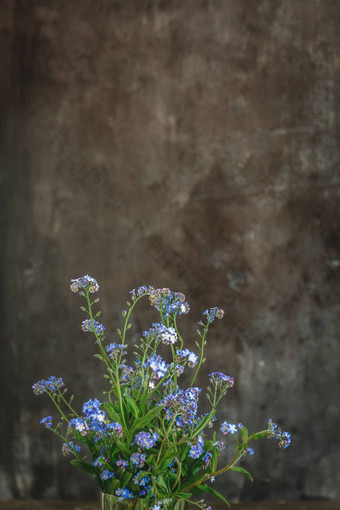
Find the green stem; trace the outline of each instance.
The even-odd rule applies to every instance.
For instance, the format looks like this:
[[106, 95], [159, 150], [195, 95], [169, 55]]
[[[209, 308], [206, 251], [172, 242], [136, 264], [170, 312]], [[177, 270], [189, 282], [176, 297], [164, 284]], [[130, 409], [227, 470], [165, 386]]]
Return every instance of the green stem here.
[[177, 325], [177, 314], [175, 314], [173, 319], [175, 328], [177, 333], [178, 338], [180, 342], [180, 349], [184, 348], [183, 347], [184, 342], [182, 337], [180, 333], [179, 332]]
[[125, 344], [125, 340], [127, 328], [128, 327], [129, 319], [134, 308], [138, 301], [147, 294], [142, 294], [142, 295], [136, 298], [136, 299], [130, 307], [125, 319], [122, 337], [121, 336], [122, 344]]
[[88, 311], [90, 318], [93, 330], [93, 332], [96, 338], [102, 355], [105, 363], [107, 366], [109, 373], [114, 368], [109, 357], [108, 356], [102, 344], [100, 336], [97, 334], [94, 323], [94, 318], [92, 312], [92, 305], [90, 301], [89, 294], [88, 290], [86, 290], [86, 298], [88, 306]]
[[192, 428], [191, 431], [190, 437], [194, 438], [196, 436], [204, 429], [207, 423], [209, 423], [210, 419], [212, 419], [215, 413], [219, 400], [218, 398], [216, 402], [216, 398], [217, 388], [215, 385], [214, 396], [212, 406], [212, 408], [208, 416], [209, 416], [209, 420], [206, 420], [204, 417], [205, 422], [201, 425], [198, 426], [195, 430], [193, 434], [192, 433]]
[[174, 393], [177, 394], [177, 377], [175, 361], [176, 356], [173, 344], [171, 344], [172, 360], [173, 358], [174, 368], [174, 372], [173, 376], [174, 384]]
[[195, 381], [199, 371], [202, 364], [204, 352], [205, 340], [206, 335], [209, 327], [210, 321], [209, 319], [205, 327], [204, 332], [201, 338], [202, 340], [201, 348], [201, 352], [199, 362], [196, 370], [190, 385], [189, 387], [192, 387]]
[[60, 390], [60, 388], [57, 388], [60, 396], [63, 401], [74, 415], [78, 417], [79, 417], [79, 415], [73, 408], [69, 402], [64, 398], [63, 394]]
[[171, 489], [173, 493], [174, 491], [174, 490], [180, 479], [181, 473], [181, 464], [177, 457], [176, 460], [176, 462], [178, 467], [178, 471], [176, 479], [173, 484]]
[[237, 452], [229, 463], [223, 468], [208, 475], [204, 474], [201, 479], [190, 485], [182, 490], [181, 492], [187, 492], [194, 487], [201, 484], [202, 483], [207, 480], [208, 476], [210, 479], [210, 477], [217, 476], [228, 470], [234, 466], [242, 456], [244, 453]]
[[156, 462], [156, 466], [157, 465], [160, 459], [161, 454], [163, 446], [165, 441], [168, 437], [168, 435], [170, 431], [171, 430], [175, 420], [177, 416], [177, 414], [175, 414], [170, 424], [168, 429], [165, 433], [164, 437], [160, 446], [159, 452], [158, 455]]
[[56, 400], [51, 392], [47, 391], [46, 392], [50, 397], [52, 401], [60, 413], [61, 415], [68, 424], [70, 420], [68, 419], [64, 413], [61, 408], [56, 401]]
[[126, 424], [124, 412], [123, 407], [122, 396], [121, 392], [119, 375], [118, 366], [117, 362], [116, 366], [112, 365], [111, 361], [102, 345], [101, 340], [95, 329], [91, 303], [89, 297], [89, 293], [86, 289], [86, 296], [88, 307], [89, 314], [91, 321], [92, 327], [105, 363], [106, 363], [110, 376], [113, 371], [116, 377], [116, 385], [117, 397], [118, 399], [123, 423], [122, 424], [126, 431]]
[[59, 433], [56, 429], [51, 428], [48, 430], [51, 430], [53, 432], [69, 446], [72, 451], [73, 455], [79, 459], [77, 460], [83, 461], [83, 460], [76, 450], [75, 450], [67, 439]]

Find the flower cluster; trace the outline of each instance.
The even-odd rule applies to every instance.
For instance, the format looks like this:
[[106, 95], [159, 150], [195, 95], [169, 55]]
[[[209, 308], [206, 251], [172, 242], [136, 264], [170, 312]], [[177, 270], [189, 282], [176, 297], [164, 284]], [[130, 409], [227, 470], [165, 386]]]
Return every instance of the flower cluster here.
[[[98, 352], [95, 356], [104, 363], [107, 372], [104, 376], [109, 386], [105, 403], [94, 397], [84, 402], [79, 413], [72, 407], [73, 396], [67, 399], [63, 379], [53, 376], [33, 384], [33, 391], [37, 396], [46, 392], [61, 413], [62, 422], [52, 427], [52, 415], [42, 418], [40, 423], [63, 439], [62, 454], [73, 458], [71, 462], [96, 478], [103, 492], [116, 496], [120, 501], [146, 499], [151, 510], [166, 510], [170, 499], [190, 499], [191, 494], [200, 497], [207, 491], [225, 499], [207, 484], [214, 481], [216, 476], [226, 472], [246, 455], [254, 455], [254, 450], [248, 445], [251, 441], [266, 437], [277, 439], [280, 448], [287, 448], [291, 442], [290, 434], [282, 430], [270, 419], [265, 430], [251, 434], [242, 423], [236, 424], [221, 420], [220, 431], [210, 432], [217, 419], [216, 414], [218, 403], [234, 385], [234, 378], [217, 371], [210, 373], [206, 396], [211, 406], [207, 413], [199, 413], [199, 397], [202, 389], [195, 384], [201, 366], [205, 361], [204, 353], [207, 332], [212, 322], [223, 317], [223, 310], [216, 307], [205, 310], [202, 315], [208, 320], [199, 322], [197, 354], [185, 347], [177, 323], [177, 316], [187, 314], [190, 309], [184, 294], [166, 289], [144, 285], [131, 291], [127, 310], [122, 311], [123, 327], [117, 330], [118, 340], [110, 343], [104, 338], [105, 327], [96, 320], [101, 314], [91, 309], [100, 299], [92, 300], [90, 295], [98, 291], [99, 286], [94, 277], [85, 276], [71, 280], [70, 290], [85, 299], [87, 308], [81, 307], [88, 317], [82, 322], [81, 329], [94, 335]], [[151, 306], [159, 312], [159, 319], [143, 332], [140, 343], [135, 342], [133, 354], [127, 348], [127, 335], [131, 326], [130, 319], [133, 309], [144, 296], [148, 297]], [[226, 467], [216, 467], [221, 453], [227, 446], [216, 437], [216, 432], [235, 442], [235, 451]], [[187, 387], [179, 387], [179, 377], [187, 367], [196, 369], [190, 370], [191, 382]], [[211, 510], [201, 498], [196, 504], [203, 510]], [[78, 443], [88, 446], [88, 452], [81, 448]], [[244, 468], [238, 470], [251, 477]]]
[[51, 428], [52, 426], [52, 416], [48, 416], [46, 417], [45, 417], [40, 420], [40, 424], [42, 424], [47, 428]]
[[202, 436], [198, 436], [198, 437], [195, 444], [188, 442], [188, 444], [190, 447], [189, 456], [194, 459], [196, 459], [200, 457], [203, 453], [204, 441]]
[[64, 386], [64, 382], [63, 382], [62, 378], [58, 378], [54, 376], [50, 376], [47, 380], [41, 380], [36, 383], [32, 386], [34, 394], [39, 395], [45, 392], [47, 392], [56, 393], [60, 388]]
[[290, 433], [286, 431], [282, 431], [272, 420], [273, 419], [269, 419], [268, 422], [268, 438], [274, 438], [278, 439], [278, 446], [283, 449], [286, 449], [291, 443], [291, 435]]
[[224, 421], [221, 425], [220, 429], [225, 436], [228, 433], [235, 434], [238, 430], [238, 428], [242, 428], [242, 424], [238, 424], [241, 425], [238, 427], [237, 425]]
[[154, 354], [148, 361], [147, 363], [151, 369], [153, 373], [152, 377], [155, 379], [161, 379], [166, 375], [168, 368], [168, 366], [164, 359], [159, 355], [158, 354]]
[[197, 365], [198, 360], [198, 356], [193, 352], [192, 352], [187, 349], [183, 349], [185, 350], [177, 350], [177, 356], [180, 358], [186, 359], [188, 361], [188, 365], [189, 367], [193, 367]]
[[108, 355], [111, 359], [115, 359], [122, 355], [126, 355], [127, 354], [126, 345], [120, 344], [112, 343], [105, 347], [105, 349]]
[[88, 275], [75, 279], [71, 280], [70, 290], [75, 293], [79, 293], [78, 292], [82, 295], [84, 295], [84, 290], [88, 289], [89, 294], [90, 293], [94, 293], [98, 291], [99, 290], [99, 286], [96, 280]]
[[105, 327], [97, 321], [95, 320], [91, 321], [91, 319], [87, 319], [82, 322], [81, 328], [83, 332], [94, 332], [98, 335], [102, 335], [105, 329]]
[[142, 448], [148, 449], [152, 448], [155, 444], [159, 437], [160, 436], [156, 433], [151, 434], [147, 432], [141, 432], [135, 436], [135, 442]]
[[133, 301], [135, 301], [139, 298], [145, 295], [148, 295], [155, 290], [154, 289], [152, 286], [141, 286], [137, 289], [138, 290], [134, 289], [129, 292]]
[[196, 424], [197, 420], [198, 402], [199, 394], [202, 388], [194, 387], [186, 390], [178, 390], [178, 392], [170, 394], [160, 401], [160, 405], [164, 405], [166, 419], [169, 421], [175, 420], [175, 424], [179, 427], [191, 427]]
[[190, 310], [189, 304], [186, 301], [185, 295], [179, 292], [173, 292], [166, 288], [160, 288], [158, 289], [153, 289], [149, 294], [149, 298], [151, 306], [153, 306], [161, 313], [167, 318], [169, 315], [178, 314], [176, 315], [187, 314]]
[[175, 328], [171, 327], [167, 327], [162, 323], [153, 323], [152, 327], [148, 330], [143, 332], [143, 336], [147, 338], [154, 338], [159, 339], [163, 344], [167, 345], [176, 343], [178, 339], [177, 333]]
[[143, 467], [145, 463], [146, 456], [145, 454], [141, 454], [137, 452], [131, 455], [130, 459], [133, 465], [133, 466], [141, 468]]
[[127, 499], [131, 499], [134, 498], [134, 493], [127, 489], [120, 489], [120, 488], [115, 491], [116, 496], [120, 497], [119, 498], [119, 500]]
[[72, 441], [68, 442], [70, 443], [64, 443], [62, 446], [62, 453], [64, 456], [68, 456], [70, 453], [74, 452], [78, 453], [81, 451], [81, 447], [78, 445], [77, 445]]
[[224, 374], [220, 372], [214, 372], [210, 374], [209, 375], [209, 379], [212, 384], [223, 386], [228, 388], [234, 386], [234, 378], [231, 377]]
[[211, 323], [216, 319], [214, 318], [222, 319], [224, 315], [224, 310], [218, 308], [218, 307], [215, 307], [208, 309], [203, 312], [203, 315], [205, 315], [210, 323]]

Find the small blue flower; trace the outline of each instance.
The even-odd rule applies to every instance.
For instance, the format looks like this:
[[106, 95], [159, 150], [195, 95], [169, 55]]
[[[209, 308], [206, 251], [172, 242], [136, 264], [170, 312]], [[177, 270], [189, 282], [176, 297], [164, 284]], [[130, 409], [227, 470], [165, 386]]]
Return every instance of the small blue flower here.
[[159, 436], [157, 433], [153, 433], [151, 437], [150, 433], [145, 432], [141, 432], [135, 436], [135, 442], [140, 446], [144, 448], [149, 449], [153, 447], [157, 440]]
[[133, 477], [133, 482], [141, 487], [146, 487], [150, 479], [148, 476], [145, 476], [140, 479], [138, 479], [139, 473], [135, 473], [137, 474]]
[[181, 358], [187, 359], [189, 367], [193, 367], [197, 365], [198, 357], [195, 353], [192, 352], [187, 349], [183, 349], [185, 350], [177, 350], [177, 356]]
[[75, 418], [71, 419], [67, 426], [69, 428], [73, 428], [78, 431], [85, 435], [88, 430], [88, 426], [86, 422], [83, 419], [79, 418]]
[[115, 492], [116, 495], [119, 496], [119, 500], [134, 498], [134, 494], [126, 488], [124, 489], [118, 488]]
[[128, 461], [122, 460], [117, 460], [116, 463], [116, 465], [122, 469], [124, 472], [128, 466]]
[[161, 504], [156, 504], [152, 507], [150, 507], [150, 510], [161, 510]]
[[204, 442], [203, 437], [199, 435], [196, 441], [196, 444], [191, 444], [193, 443], [188, 442], [188, 445], [191, 447], [189, 452], [189, 456], [194, 459], [196, 459], [201, 456], [203, 452]]
[[218, 449], [221, 451], [225, 449], [226, 448], [223, 442], [221, 441], [217, 441], [211, 446], [215, 446], [219, 448]]
[[92, 464], [93, 466], [98, 467], [102, 466], [102, 465], [104, 461], [104, 459], [100, 457], [99, 457], [93, 461]]
[[137, 453], [133, 453], [130, 458], [130, 459], [132, 463], [135, 467], [143, 467], [145, 463], [146, 455], [144, 454]]
[[143, 336], [146, 338], [156, 338], [161, 340], [163, 344], [167, 345], [176, 343], [178, 339], [176, 330], [172, 327], [167, 327], [162, 323], [153, 323], [152, 327], [148, 330], [143, 332]]
[[101, 474], [101, 479], [106, 480], [110, 479], [114, 477], [114, 473], [108, 470], [104, 470]]
[[116, 422], [111, 422], [113, 423], [107, 423], [105, 426], [105, 432], [113, 431], [115, 432], [117, 437], [119, 438], [123, 437], [123, 429], [120, 423]]
[[209, 466], [211, 462], [212, 456], [213, 455], [209, 452], [207, 452], [203, 458], [204, 459], [202, 459], [205, 464], [204, 467], [204, 469], [207, 469]]
[[47, 416], [49, 417], [45, 417], [40, 420], [40, 424], [44, 424], [46, 428], [51, 428], [52, 426], [52, 416]]
[[152, 487], [151, 485], [145, 485], [140, 491], [138, 495], [141, 497], [146, 496], [150, 491]]
[[161, 379], [162, 378], [166, 375], [168, 368], [168, 366], [166, 362], [162, 358], [160, 355], [154, 354], [148, 361], [148, 365], [149, 365], [153, 372], [153, 378], [157, 379]]
[[236, 425], [234, 424], [229, 423], [225, 421], [225, 422], [222, 423], [220, 429], [224, 435], [225, 435], [230, 432], [231, 434], [235, 434], [237, 431], [238, 430]]
[[83, 405], [82, 411], [85, 416], [90, 417], [95, 413], [99, 413], [101, 403], [100, 402], [98, 399], [91, 399], [86, 402]]

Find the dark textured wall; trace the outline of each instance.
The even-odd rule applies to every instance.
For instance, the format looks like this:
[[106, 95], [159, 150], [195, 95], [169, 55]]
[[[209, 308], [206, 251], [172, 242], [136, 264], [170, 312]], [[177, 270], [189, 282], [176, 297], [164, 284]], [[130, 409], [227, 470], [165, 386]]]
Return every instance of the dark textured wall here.
[[[206, 385], [206, 374], [217, 368], [235, 377], [236, 383], [220, 411], [220, 418], [247, 424], [251, 430], [261, 429], [270, 416], [293, 433], [293, 446], [283, 453], [270, 440], [255, 445], [256, 455], [244, 463], [255, 476], [254, 484], [234, 473], [215, 483], [230, 499], [339, 499], [339, 335], [340, 253], [339, 214], [340, 2], [333, 0], [95, 0], [2, 0], [0, 10], [1, 33], [1, 237], [2, 241], [1, 446], [0, 497], [96, 498], [96, 485], [61, 457], [59, 440], [40, 427], [39, 418], [52, 410], [44, 396], [34, 398], [30, 388], [35, 381], [51, 374], [62, 376], [76, 396], [76, 403], [101, 394], [103, 382], [92, 339], [80, 332], [80, 300], [68, 290], [69, 279], [90, 272], [101, 284], [103, 321], [113, 337], [129, 289], [145, 283], [185, 291], [193, 312], [180, 321], [190, 347], [194, 347], [195, 322], [207, 306], [224, 306], [227, 316], [215, 325], [209, 339], [208, 359], [198, 383]], [[149, 325], [155, 316], [145, 304], [135, 319], [138, 330]]]

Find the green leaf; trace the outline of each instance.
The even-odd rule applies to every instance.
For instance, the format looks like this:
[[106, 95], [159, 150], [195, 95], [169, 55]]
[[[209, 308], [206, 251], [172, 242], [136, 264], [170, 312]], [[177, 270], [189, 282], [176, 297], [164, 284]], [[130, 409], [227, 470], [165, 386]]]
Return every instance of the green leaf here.
[[158, 406], [153, 409], [152, 409], [145, 415], [137, 420], [135, 424], [135, 429], [141, 428], [150, 423], [162, 410], [164, 406]]
[[169, 457], [168, 455], [167, 458], [162, 459], [162, 461], [156, 466], [157, 470], [161, 471], [165, 469], [170, 465], [173, 460], [175, 455], [173, 454]]
[[202, 498], [200, 497], [206, 492], [205, 488], [202, 488], [202, 486], [196, 486], [191, 489], [192, 490], [192, 494], [196, 497]]
[[114, 405], [110, 403], [104, 403], [103, 405], [104, 409], [108, 414], [110, 418], [116, 422], [122, 423], [121, 422], [122, 420], [120, 415], [115, 409]]
[[267, 432], [262, 432], [260, 433], [255, 433], [251, 434], [250, 439], [252, 439], [256, 440], [261, 439], [267, 436]]
[[169, 479], [162, 474], [158, 476], [156, 482], [157, 486], [169, 493], [170, 491], [169, 483]]
[[228, 507], [230, 507], [230, 503], [226, 500], [222, 494], [221, 494], [216, 490], [209, 486], [205, 485], [200, 485], [197, 487], [204, 489], [204, 491], [216, 496], [217, 497], [226, 503]]
[[120, 449], [121, 452], [127, 455], [131, 454], [129, 449], [124, 442], [117, 438], [116, 437], [115, 443], [116, 441], [116, 444]]
[[202, 479], [204, 475], [203, 476], [202, 473], [199, 475], [195, 475], [197, 476], [192, 477], [188, 480], [182, 484], [181, 483], [180, 490], [182, 490], [197, 482]]
[[241, 436], [244, 443], [247, 443], [248, 439], [248, 431], [246, 427], [242, 427], [241, 430]]
[[150, 472], [148, 471], [140, 471], [138, 474], [137, 478], [138, 482], [140, 480], [145, 476], [150, 476]]
[[123, 476], [122, 479], [121, 484], [121, 488], [125, 488], [128, 483], [130, 480], [132, 476], [132, 473], [128, 471], [126, 471]]
[[115, 490], [119, 488], [120, 484], [120, 481], [117, 479], [112, 479], [114, 480], [110, 480], [108, 487], [108, 488], [107, 492], [110, 494], [114, 494]]
[[253, 477], [252, 476], [248, 471], [241, 467], [239, 467], [235, 466], [229, 469], [232, 471], [234, 471], [239, 472], [245, 475], [252, 481], [253, 481]]
[[92, 476], [96, 476], [96, 471], [95, 467], [90, 464], [86, 462], [81, 461], [77, 459], [74, 459], [70, 461], [71, 464], [76, 467], [92, 475]]
[[175, 498], [182, 498], [189, 499], [192, 495], [192, 493], [186, 492], [187, 493], [175, 492], [174, 494]]
[[134, 399], [130, 396], [125, 396], [124, 401], [127, 405], [130, 410], [136, 419], [137, 417], [138, 419], [139, 412], [138, 408]]
[[148, 466], [152, 466], [155, 465], [155, 456], [152, 454], [150, 455], [146, 458], [146, 463]]
[[152, 496], [153, 498], [153, 494], [154, 494], [152, 490], [150, 490], [143, 500], [143, 502], [145, 502], [151, 499]]
[[180, 457], [180, 461], [183, 462], [187, 455], [190, 449], [190, 446], [186, 445]]
[[212, 473], [213, 472], [216, 471], [218, 461], [220, 453], [220, 451], [216, 449], [215, 449], [211, 452], [212, 454], [211, 465], [210, 469]]
[[215, 413], [211, 416], [209, 414], [202, 419], [199, 423], [195, 430], [195, 436], [202, 430], [203, 430], [212, 419]]

